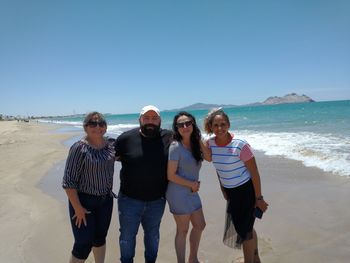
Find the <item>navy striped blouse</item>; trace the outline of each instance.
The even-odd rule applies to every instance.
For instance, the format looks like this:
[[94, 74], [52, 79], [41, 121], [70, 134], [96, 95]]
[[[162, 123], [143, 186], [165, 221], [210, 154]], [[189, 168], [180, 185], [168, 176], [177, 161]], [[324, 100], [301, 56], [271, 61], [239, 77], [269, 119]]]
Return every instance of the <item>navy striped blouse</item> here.
[[98, 150], [92, 147], [84, 140], [78, 141], [71, 146], [66, 163], [62, 184], [62, 188], [73, 188], [80, 192], [98, 196], [104, 195], [112, 193], [113, 182], [114, 164], [115, 158], [114, 139], [106, 139], [106, 146]]

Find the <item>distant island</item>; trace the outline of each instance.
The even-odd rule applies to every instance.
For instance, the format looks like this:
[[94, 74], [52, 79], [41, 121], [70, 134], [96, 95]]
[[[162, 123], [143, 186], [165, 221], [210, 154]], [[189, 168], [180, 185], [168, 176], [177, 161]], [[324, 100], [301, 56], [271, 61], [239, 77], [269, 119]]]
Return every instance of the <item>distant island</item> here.
[[[299, 95], [295, 93], [291, 93], [282, 97], [274, 96], [268, 98], [264, 101], [241, 105], [223, 104], [213, 104], [197, 103], [181, 108], [169, 110], [164, 110], [165, 112], [170, 111], [178, 111], [185, 110], [183, 111], [198, 110], [207, 110], [212, 108], [216, 108], [220, 107], [225, 108], [230, 108], [242, 106], [248, 106], [271, 105], [281, 104], [294, 103], [301, 103], [316, 102], [309, 97], [305, 95]], [[0, 121], [7, 120], [12, 120], [23, 121], [27, 122], [31, 119], [51, 119], [69, 117], [79, 117], [83, 118], [86, 114], [77, 114], [61, 116], [25, 116], [27, 117], [19, 116], [11, 116], [0, 114]], [[106, 116], [111, 113], [105, 113]]]
[[274, 96], [268, 98], [264, 101], [241, 105], [223, 104], [213, 104], [197, 103], [181, 108], [169, 110], [165, 110], [167, 111], [194, 110], [202, 110], [221, 107], [224, 108], [229, 108], [243, 106], [249, 106], [270, 105], [282, 104], [295, 103], [304, 103], [315, 102], [314, 100], [307, 96], [303, 94], [304, 95], [299, 95], [295, 93], [291, 93], [282, 97]]

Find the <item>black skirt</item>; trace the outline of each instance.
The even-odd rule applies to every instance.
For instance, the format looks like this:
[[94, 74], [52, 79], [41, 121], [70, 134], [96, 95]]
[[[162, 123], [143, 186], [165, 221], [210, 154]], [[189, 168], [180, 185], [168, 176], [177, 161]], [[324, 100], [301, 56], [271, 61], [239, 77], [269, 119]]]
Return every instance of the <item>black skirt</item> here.
[[232, 248], [240, 248], [243, 241], [252, 239], [253, 235], [253, 228], [255, 220], [254, 212], [255, 204], [255, 194], [253, 185], [251, 179], [249, 181], [237, 187], [233, 188], [224, 188], [228, 198], [227, 204], [225, 228], [223, 240], [224, 244]]

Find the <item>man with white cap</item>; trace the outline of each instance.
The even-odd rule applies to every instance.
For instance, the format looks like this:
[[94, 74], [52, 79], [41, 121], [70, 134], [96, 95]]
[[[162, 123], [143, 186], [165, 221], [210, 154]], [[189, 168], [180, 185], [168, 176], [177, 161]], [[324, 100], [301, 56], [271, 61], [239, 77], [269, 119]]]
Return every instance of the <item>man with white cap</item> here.
[[118, 200], [118, 208], [120, 227], [120, 233], [119, 242], [121, 255], [120, 260], [123, 263], [132, 263], [135, 253], [136, 237], [140, 223], [144, 230], [145, 262], [150, 263], [155, 262], [157, 257], [159, 242], [159, 229], [165, 206], [165, 194], [167, 186], [167, 171], [168, 151], [172, 135], [171, 131], [160, 128], [161, 124], [160, 112], [158, 108], [152, 105], [149, 105], [142, 108], [139, 118], [140, 128], [136, 128], [123, 133], [117, 139], [115, 145], [117, 159], [121, 161], [122, 167], [120, 171], [120, 188]]

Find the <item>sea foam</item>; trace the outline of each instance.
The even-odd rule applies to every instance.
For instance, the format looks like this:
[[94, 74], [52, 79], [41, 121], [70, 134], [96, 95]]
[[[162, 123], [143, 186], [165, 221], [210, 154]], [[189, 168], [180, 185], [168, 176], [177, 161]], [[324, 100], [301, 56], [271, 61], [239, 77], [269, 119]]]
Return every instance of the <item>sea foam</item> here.
[[115, 125], [108, 125], [108, 127], [107, 132], [111, 134], [119, 136], [122, 132], [138, 127], [139, 127], [139, 124], [119, 124]]
[[[139, 127], [139, 124], [117, 124], [111, 125], [113, 124], [108, 124], [107, 129], [107, 133], [118, 136], [123, 132], [129, 130], [133, 128]], [[37, 121], [45, 123], [50, 123], [62, 125], [71, 126], [78, 128], [83, 129], [83, 126], [81, 121], [70, 121], [52, 120], [42, 119]]]
[[235, 131], [235, 137], [246, 139], [253, 149], [262, 151], [267, 155], [282, 156], [286, 158], [295, 160], [302, 161], [305, 166], [314, 167], [318, 167], [324, 171], [329, 172], [343, 176], [350, 177], [350, 138], [348, 137], [337, 136], [330, 134], [320, 134], [309, 132], [290, 133], [288, 132], [257, 132], [245, 130], [243, 131]]
[[78, 127], [82, 127], [82, 122], [66, 121], [57, 120], [45, 119], [39, 119], [38, 122], [47, 123], [58, 124], [62, 125], [66, 125]]

